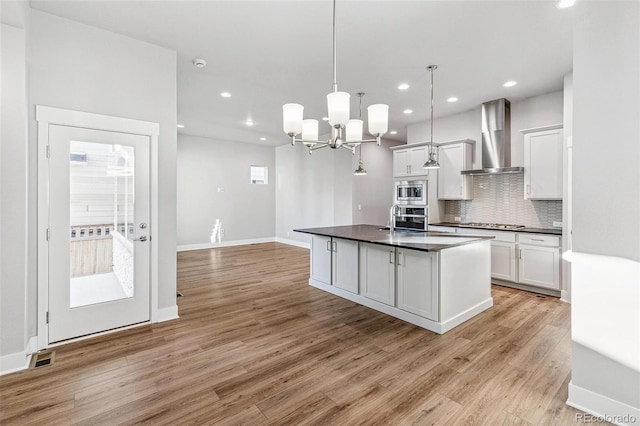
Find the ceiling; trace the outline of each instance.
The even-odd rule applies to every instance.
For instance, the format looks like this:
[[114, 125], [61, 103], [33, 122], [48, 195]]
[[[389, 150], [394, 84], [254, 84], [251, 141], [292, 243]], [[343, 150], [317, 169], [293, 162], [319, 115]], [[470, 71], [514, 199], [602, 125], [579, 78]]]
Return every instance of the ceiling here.
[[[434, 77], [434, 109], [436, 118], [472, 109], [487, 100], [505, 97], [513, 101], [561, 89], [564, 75], [572, 69], [572, 9], [557, 9], [554, 1], [425, 1], [356, 1], [338, 0], [336, 7], [337, 45], [337, 79], [339, 90], [352, 93], [352, 118], [358, 115], [357, 92], [363, 92], [363, 118], [367, 106], [374, 103], [389, 104], [389, 129], [398, 131], [396, 135], [385, 135], [392, 140], [405, 141], [407, 124], [428, 120], [429, 114], [429, 76], [425, 66], [438, 64]], [[222, 140], [256, 143], [275, 146], [290, 143], [282, 129], [282, 105], [288, 101], [305, 105], [305, 119], [326, 117], [326, 94], [332, 90], [332, 4], [331, 0], [265, 1], [166, 1], [30, 1], [30, 7], [178, 51], [178, 122], [185, 126], [180, 133]], [[191, 62], [196, 58], [203, 58], [209, 63], [205, 69], [198, 69]], [[502, 86], [508, 79], [519, 83], [510, 89]], [[400, 83], [409, 83], [410, 89], [403, 91], [396, 89]], [[455, 104], [446, 101], [451, 95], [460, 98]], [[232, 93], [230, 99], [219, 96], [222, 91]], [[247, 118], [255, 122], [251, 128], [245, 124]], [[414, 111], [410, 116], [402, 112], [409, 108]]]

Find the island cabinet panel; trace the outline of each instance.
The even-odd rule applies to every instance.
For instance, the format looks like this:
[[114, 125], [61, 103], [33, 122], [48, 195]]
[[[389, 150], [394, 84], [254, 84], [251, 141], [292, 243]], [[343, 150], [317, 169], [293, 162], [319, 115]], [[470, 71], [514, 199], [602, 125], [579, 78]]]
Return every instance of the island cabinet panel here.
[[314, 235], [312, 238], [311, 255], [311, 279], [324, 284], [331, 285], [331, 280], [332, 276], [331, 265], [332, 256], [331, 239], [330, 237], [318, 236]]
[[332, 242], [332, 282], [335, 287], [354, 293], [358, 294], [358, 242], [354, 241], [334, 238]]
[[436, 321], [438, 320], [438, 257], [437, 253], [427, 253], [413, 250], [399, 249], [397, 256], [397, 273], [398, 307], [403, 310]]
[[360, 281], [364, 296], [374, 300], [391, 306], [395, 306], [395, 248], [372, 244], [365, 243], [361, 243], [360, 252]]

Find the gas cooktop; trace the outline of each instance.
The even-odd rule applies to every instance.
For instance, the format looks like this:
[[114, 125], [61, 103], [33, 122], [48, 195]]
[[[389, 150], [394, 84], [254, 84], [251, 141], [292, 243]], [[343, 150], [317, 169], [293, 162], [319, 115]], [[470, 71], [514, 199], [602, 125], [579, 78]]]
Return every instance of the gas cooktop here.
[[490, 229], [511, 230], [520, 229], [526, 227], [523, 225], [508, 224], [488, 223], [480, 223], [472, 222], [470, 223], [461, 223], [457, 226], [464, 227], [483, 228]]

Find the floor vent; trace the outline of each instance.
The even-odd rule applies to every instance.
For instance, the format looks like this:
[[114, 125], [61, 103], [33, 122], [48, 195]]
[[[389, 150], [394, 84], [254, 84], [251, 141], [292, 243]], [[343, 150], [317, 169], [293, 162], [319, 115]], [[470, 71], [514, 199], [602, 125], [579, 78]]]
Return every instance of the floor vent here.
[[179, 291], [177, 291], [177, 297], [183, 297], [183, 294]]
[[44, 350], [46, 351], [41, 351], [33, 354], [31, 360], [29, 369], [32, 369], [49, 365], [51, 365], [54, 363], [55, 355], [55, 351]]
[[537, 298], [541, 299], [545, 299], [548, 297], [541, 295], [536, 295]]

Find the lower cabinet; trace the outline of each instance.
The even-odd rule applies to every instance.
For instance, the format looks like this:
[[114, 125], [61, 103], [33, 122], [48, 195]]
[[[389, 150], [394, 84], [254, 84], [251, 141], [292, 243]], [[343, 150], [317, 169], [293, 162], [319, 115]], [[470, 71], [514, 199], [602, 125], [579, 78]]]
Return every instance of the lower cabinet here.
[[334, 238], [332, 242], [332, 283], [335, 287], [358, 294], [358, 242], [350, 240], [336, 239]]
[[331, 271], [332, 252], [331, 245], [331, 237], [315, 236], [312, 237], [311, 248], [311, 261], [310, 274], [312, 279], [321, 283], [331, 285], [332, 272]]
[[399, 249], [397, 253], [397, 273], [398, 307], [403, 310], [433, 320], [438, 320], [438, 255], [434, 252], [427, 252]]
[[491, 277], [515, 282], [517, 278], [516, 267], [516, 246], [514, 242], [491, 241]]
[[395, 248], [379, 245], [364, 243], [360, 243], [360, 279], [362, 294], [366, 297], [391, 306], [395, 306]]
[[[416, 250], [398, 249], [366, 243], [360, 243], [360, 281], [364, 296], [377, 301], [434, 321], [438, 321], [438, 254], [434, 252], [425, 252]], [[396, 288], [397, 290], [397, 304], [396, 301]]]
[[558, 290], [560, 289], [560, 256], [559, 249], [554, 247], [534, 246], [536, 245], [519, 244], [519, 282], [523, 284], [528, 284]]
[[339, 239], [314, 235], [312, 238], [311, 257], [311, 277], [314, 281], [333, 286], [358, 294], [358, 242], [349, 240]]

